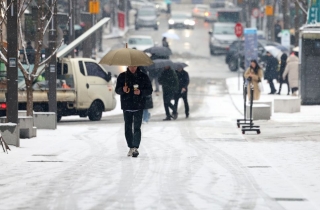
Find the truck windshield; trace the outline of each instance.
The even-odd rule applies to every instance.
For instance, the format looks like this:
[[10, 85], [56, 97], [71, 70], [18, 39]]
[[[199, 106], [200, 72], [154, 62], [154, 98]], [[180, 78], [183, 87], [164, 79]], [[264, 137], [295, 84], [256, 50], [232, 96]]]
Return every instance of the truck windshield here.
[[240, 22], [240, 12], [238, 11], [219, 11], [218, 14], [218, 22], [230, 22], [235, 23]]

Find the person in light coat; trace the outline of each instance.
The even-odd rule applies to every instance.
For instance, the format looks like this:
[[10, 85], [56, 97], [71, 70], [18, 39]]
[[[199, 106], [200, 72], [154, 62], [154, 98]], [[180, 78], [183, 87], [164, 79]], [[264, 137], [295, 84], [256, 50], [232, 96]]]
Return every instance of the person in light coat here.
[[253, 84], [253, 100], [259, 100], [260, 96], [260, 92], [259, 83], [260, 82], [262, 81], [263, 73], [262, 69], [261, 69], [256, 60], [251, 60], [251, 62], [250, 66], [246, 71], [244, 75], [245, 79], [250, 82], [249, 83], [247, 86], [248, 99], [250, 102], [251, 97], [250, 90], [250, 83]]
[[285, 70], [282, 76], [284, 80], [288, 74], [288, 79], [289, 85], [291, 89], [293, 97], [294, 96], [298, 95], [297, 94], [299, 83], [299, 60], [295, 53], [292, 53], [288, 58]]

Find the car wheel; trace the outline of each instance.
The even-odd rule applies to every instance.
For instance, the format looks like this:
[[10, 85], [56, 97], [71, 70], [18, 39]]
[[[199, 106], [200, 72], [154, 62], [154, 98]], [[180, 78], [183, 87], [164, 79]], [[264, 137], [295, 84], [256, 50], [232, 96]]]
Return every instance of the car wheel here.
[[103, 105], [102, 103], [98, 101], [94, 101], [91, 105], [88, 111], [88, 116], [91, 121], [99, 121], [101, 119], [103, 110]]
[[62, 117], [62, 116], [58, 114], [57, 117], [57, 122], [60, 122]]
[[158, 27], [154, 27], [154, 30], [158, 30]]
[[210, 53], [211, 55], [215, 55], [216, 54], [213, 48], [210, 47]]
[[139, 27], [137, 26], [135, 26], [135, 30], [139, 30]]
[[172, 29], [172, 26], [167, 27], [170, 29]]
[[238, 70], [238, 63], [237, 59], [230, 59], [228, 65], [230, 71], [234, 71], [233, 72]]

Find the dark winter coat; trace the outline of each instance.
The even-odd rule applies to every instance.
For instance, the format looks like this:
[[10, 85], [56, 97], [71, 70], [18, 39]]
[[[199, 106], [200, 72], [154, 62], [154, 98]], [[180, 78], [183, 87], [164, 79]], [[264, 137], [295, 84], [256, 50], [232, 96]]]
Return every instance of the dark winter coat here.
[[[133, 74], [127, 69], [127, 71], [120, 74], [117, 79], [117, 83], [116, 85], [115, 92], [120, 95], [121, 101], [121, 109], [124, 110], [140, 110], [145, 109], [146, 97], [146, 96], [151, 95], [153, 91], [151, 83], [147, 75], [141, 71], [139, 67], [138, 67], [137, 71]], [[133, 86], [134, 84], [138, 84], [140, 86], [137, 88], [141, 91], [139, 95], [134, 95], [134, 90]], [[129, 89], [130, 87], [130, 92], [126, 94], [123, 90], [124, 85], [125, 87], [125, 82], [127, 85]]]
[[177, 71], [176, 72], [179, 82], [179, 91], [183, 90], [181, 89], [184, 88], [187, 90], [188, 90], [189, 80], [189, 76], [188, 72], [187, 72], [184, 70], [180, 71], [181, 72]]
[[266, 56], [265, 60], [266, 64], [266, 67], [264, 77], [266, 80], [270, 80], [277, 79], [278, 60], [276, 58], [271, 55], [270, 56]]
[[279, 72], [278, 78], [280, 83], [286, 83], [288, 82], [288, 78], [287, 75], [285, 79], [284, 80], [282, 76], [284, 72], [286, 65], [287, 59], [288, 57], [286, 53], [283, 53], [281, 56], [280, 60], [281, 58], [281, 60]]
[[169, 48], [169, 45], [167, 41], [166, 40], [162, 40], [162, 44], [164, 48], [165, 47]]
[[178, 92], [179, 84], [178, 78], [176, 73], [174, 70], [170, 69], [164, 69], [158, 79], [159, 83], [162, 85], [163, 93], [163, 94], [172, 97], [170, 98], [174, 98], [174, 94]]

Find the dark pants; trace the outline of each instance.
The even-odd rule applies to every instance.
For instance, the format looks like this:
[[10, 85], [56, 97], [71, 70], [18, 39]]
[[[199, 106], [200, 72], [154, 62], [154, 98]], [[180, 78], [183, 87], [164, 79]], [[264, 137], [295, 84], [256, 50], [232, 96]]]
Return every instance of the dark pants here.
[[175, 105], [175, 110], [177, 110], [178, 106], [179, 99], [182, 98], [184, 102], [185, 110], [185, 114], [188, 115], [189, 115], [189, 107], [187, 97], [187, 92], [183, 92], [185, 93], [177, 93], [175, 96], [175, 100], [174, 107]]
[[139, 147], [141, 140], [141, 128], [142, 120], [143, 110], [137, 110], [139, 111], [131, 112], [127, 111], [123, 111], [123, 113], [125, 124], [125, 135], [128, 147], [131, 148], [139, 148]]
[[171, 102], [172, 98], [173, 100], [174, 94], [167, 94], [164, 92], [163, 91], [163, 96], [164, 104], [165, 112], [167, 117], [171, 117], [171, 115], [169, 109], [170, 108], [172, 110], [173, 114], [177, 113], [177, 111], [175, 107]]
[[280, 81], [279, 92], [278, 91], [279, 95], [281, 92], [282, 86], [285, 82], [287, 84], [288, 90], [288, 96], [290, 92], [290, 91], [289, 83], [288, 82]]
[[271, 91], [271, 93], [275, 93], [276, 91], [273, 81], [273, 79], [268, 79], [268, 81]]

